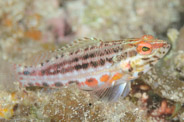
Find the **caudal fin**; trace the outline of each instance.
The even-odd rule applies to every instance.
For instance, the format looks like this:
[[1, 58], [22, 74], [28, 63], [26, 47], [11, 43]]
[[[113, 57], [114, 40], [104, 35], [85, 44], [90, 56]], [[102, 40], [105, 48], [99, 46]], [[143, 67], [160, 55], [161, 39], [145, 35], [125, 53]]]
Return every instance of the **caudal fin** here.
[[17, 87], [14, 82], [18, 81], [17, 80], [16, 73], [14, 69], [14, 65], [9, 62], [6, 61], [1, 58], [0, 59], [0, 90], [3, 90], [14, 91]]

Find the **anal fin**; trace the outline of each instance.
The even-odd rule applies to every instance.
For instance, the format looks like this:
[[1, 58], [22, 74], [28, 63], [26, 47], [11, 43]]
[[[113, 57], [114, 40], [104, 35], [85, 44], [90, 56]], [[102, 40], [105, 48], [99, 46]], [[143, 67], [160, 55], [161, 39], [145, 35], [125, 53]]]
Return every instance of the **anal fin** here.
[[124, 97], [123, 98], [127, 96], [130, 90], [130, 84], [131, 86], [130, 82], [123, 82], [125, 83], [117, 84], [116, 86], [116, 84], [110, 87], [96, 90], [97, 91], [93, 91], [94, 94], [99, 98], [106, 101], [113, 102], [117, 101], [120, 96]]

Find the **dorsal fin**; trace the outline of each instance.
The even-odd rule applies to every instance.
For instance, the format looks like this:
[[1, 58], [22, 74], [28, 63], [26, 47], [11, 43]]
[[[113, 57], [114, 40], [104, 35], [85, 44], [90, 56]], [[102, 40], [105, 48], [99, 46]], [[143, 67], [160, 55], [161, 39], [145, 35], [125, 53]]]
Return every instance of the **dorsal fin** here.
[[41, 51], [39, 52], [38, 52], [31, 54], [31, 56], [26, 59], [25, 58], [24, 65], [27, 66], [38, 66], [36, 65], [43, 63], [48, 61], [46, 60], [52, 60], [52, 58], [57, 56], [58, 55], [55, 50], [54, 52], [51, 51]]
[[53, 51], [42, 51], [32, 54], [33, 55], [29, 57], [29, 58], [25, 60], [25, 65], [28, 66], [37, 66], [46, 62], [49, 62], [61, 57], [66, 57], [68, 54], [77, 50], [86, 48], [87, 46], [91, 46], [96, 45], [100, 42], [101, 42], [103, 41], [95, 38], [90, 38], [84, 37], [83, 39], [79, 39], [71, 43], [66, 45], [59, 49], [57, 49]]
[[77, 40], [72, 42], [72, 43], [65, 46], [61, 48], [61, 51], [71, 52], [79, 49], [83, 49], [84, 47], [96, 45], [100, 42], [102, 42], [102, 40], [98, 39], [92, 37], [92, 38], [85, 37], [81, 39], [79, 39]]

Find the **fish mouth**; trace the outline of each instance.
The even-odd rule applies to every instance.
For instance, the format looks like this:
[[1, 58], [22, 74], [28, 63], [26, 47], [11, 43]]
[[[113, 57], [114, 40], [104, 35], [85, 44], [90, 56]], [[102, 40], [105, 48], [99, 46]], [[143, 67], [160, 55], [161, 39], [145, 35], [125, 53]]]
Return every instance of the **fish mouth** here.
[[167, 42], [166, 41], [162, 48], [159, 49], [162, 51], [163, 55], [162, 57], [163, 57], [169, 52], [171, 48], [171, 44]]
[[170, 52], [171, 49], [172, 51], [172, 45], [171, 44], [167, 42], [166, 46], [167, 50], [167, 53], [166, 54]]
[[171, 44], [168, 42], [164, 42], [166, 41], [162, 42], [162, 46], [161, 47], [156, 49], [154, 53], [153, 55], [152, 53], [152, 56], [157, 57], [159, 57], [159, 59], [164, 57], [167, 56], [165, 55], [169, 53], [167, 52], [169, 52], [171, 48]]

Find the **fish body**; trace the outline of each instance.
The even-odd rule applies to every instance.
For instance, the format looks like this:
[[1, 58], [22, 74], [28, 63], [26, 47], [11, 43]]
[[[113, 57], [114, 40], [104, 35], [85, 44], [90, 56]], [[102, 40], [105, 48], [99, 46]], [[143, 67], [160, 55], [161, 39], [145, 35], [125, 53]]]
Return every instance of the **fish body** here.
[[152, 67], [167, 53], [170, 48], [170, 44], [165, 41], [156, 39], [148, 35], [146, 35], [140, 38], [119, 40], [109, 41], [104, 41], [93, 38], [88, 38], [80, 39], [66, 46], [59, 50], [52, 52], [47, 53], [41, 56], [33, 57], [35, 58], [30, 60], [33, 62], [37, 62], [37, 65], [27, 66], [15, 65], [15, 69], [17, 76], [19, 82], [24, 86], [39, 86], [56, 87], [60, 87], [68, 85], [72, 83], [76, 83], [80, 89], [85, 90], [89, 90], [99, 97], [105, 99], [109, 101], [115, 101], [122, 95], [124, 98], [130, 90], [130, 82], [148, 71]]

